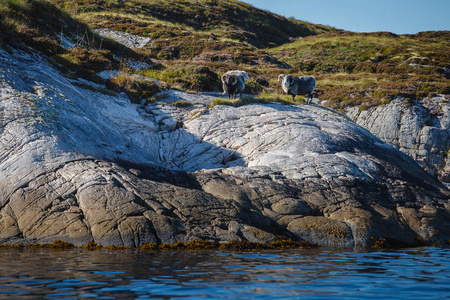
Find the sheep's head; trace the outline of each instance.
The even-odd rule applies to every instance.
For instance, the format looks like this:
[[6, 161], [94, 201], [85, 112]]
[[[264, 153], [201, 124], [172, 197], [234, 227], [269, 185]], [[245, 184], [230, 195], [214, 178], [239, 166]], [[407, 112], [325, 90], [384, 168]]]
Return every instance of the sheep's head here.
[[235, 85], [236, 85], [238, 81], [237, 76], [233, 75], [225, 74], [222, 77], [222, 82], [230, 86]]
[[294, 81], [294, 76], [292, 75], [287, 75], [284, 80], [286, 85], [289, 86], [293, 85]]
[[238, 80], [237, 81], [237, 76], [233, 75], [225, 75], [222, 77], [222, 81], [226, 83], [228, 85], [236, 85], [236, 84]]
[[289, 87], [294, 83], [294, 77], [295, 76], [291, 75], [280, 74], [278, 77], [278, 81], [284, 86]]
[[233, 75], [229, 77], [231, 78], [230, 79], [229, 81], [231, 85], [236, 85], [238, 81], [237, 76]]

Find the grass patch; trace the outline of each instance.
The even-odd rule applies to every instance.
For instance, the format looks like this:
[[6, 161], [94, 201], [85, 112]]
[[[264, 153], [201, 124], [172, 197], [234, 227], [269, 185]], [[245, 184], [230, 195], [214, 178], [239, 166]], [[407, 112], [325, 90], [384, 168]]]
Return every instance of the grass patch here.
[[293, 102], [291, 96], [282, 95], [275, 93], [269, 93], [265, 92], [255, 96], [247, 96], [231, 100], [223, 98], [216, 98], [212, 100], [208, 107], [211, 108], [217, 105], [223, 105], [237, 107], [249, 104], [254, 104], [256, 103], [261, 104], [280, 103], [286, 105], [294, 105], [302, 103], [305, 100], [298, 96]]
[[141, 70], [138, 73], [150, 78], [151, 78], [168, 83], [175, 87], [183, 90], [204, 91], [220, 91], [221, 85], [219, 74], [210, 69], [209, 67], [196, 64], [186, 64], [182, 65], [178, 64], [171, 64], [162, 70], [154, 69]]
[[108, 80], [106, 86], [111, 89], [120, 92], [125, 92], [129, 97], [132, 103], [140, 104], [142, 100], [146, 100], [151, 98], [157, 94], [161, 91], [158, 84], [143, 77], [131, 74], [121, 73]]
[[184, 108], [191, 107], [193, 104], [191, 102], [183, 100], [177, 100], [179, 101], [175, 101], [169, 104], [171, 106], [177, 107], [180, 108]]

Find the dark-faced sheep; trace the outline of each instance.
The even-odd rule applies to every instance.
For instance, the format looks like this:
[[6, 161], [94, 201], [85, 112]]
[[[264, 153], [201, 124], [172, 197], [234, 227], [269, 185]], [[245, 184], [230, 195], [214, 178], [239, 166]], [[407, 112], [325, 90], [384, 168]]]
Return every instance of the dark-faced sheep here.
[[229, 71], [222, 75], [221, 79], [224, 92], [224, 93], [228, 94], [228, 99], [235, 99], [237, 94], [240, 94], [241, 99], [242, 98], [242, 94], [245, 88], [245, 83], [249, 78], [248, 74], [244, 71], [234, 70], [233, 71]]
[[308, 97], [305, 104], [309, 104], [312, 100], [313, 94], [315, 87], [316, 82], [314, 76], [302, 76], [296, 77], [292, 75], [288, 75], [280, 74], [277, 81], [281, 82], [281, 85], [284, 92], [289, 95], [292, 95], [292, 99], [294, 100], [296, 95], [307, 95]]

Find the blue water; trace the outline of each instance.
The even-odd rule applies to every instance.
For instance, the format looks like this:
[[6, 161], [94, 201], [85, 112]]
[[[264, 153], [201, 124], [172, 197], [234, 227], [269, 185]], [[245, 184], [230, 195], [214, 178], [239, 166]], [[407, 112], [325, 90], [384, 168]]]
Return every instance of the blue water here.
[[189, 251], [170, 251], [152, 252], [127, 250], [123, 251], [87, 251], [82, 249], [62, 250], [31, 249], [15, 250], [0, 250], [0, 298], [37, 299], [243, 299], [450, 299], [450, 249], [436, 248], [421, 248], [389, 251], [345, 251], [321, 249], [307, 249], [253, 252]]

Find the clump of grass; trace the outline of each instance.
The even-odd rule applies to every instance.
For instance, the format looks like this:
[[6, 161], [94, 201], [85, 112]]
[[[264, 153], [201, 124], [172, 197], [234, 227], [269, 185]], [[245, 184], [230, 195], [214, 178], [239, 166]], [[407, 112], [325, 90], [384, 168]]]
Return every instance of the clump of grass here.
[[247, 96], [240, 98], [229, 100], [231, 99], [220, 98], [216, 98], [212, 100], [208, 107], [211, 108], [217, 105], [225, 105], [230, 106], [237, 107], [249, 104], [253, 104], [256, 103], [261, 104], [280, 103], [286, 105], [293, 105], [300, 104], [304, 99], [304, 98], [297, 96], [293, 102], [292, 97], [285, 95], [281, 95], [277, 93], [264, 92], [256, 96]]
[[[74, 47], [69, 49], [66, 53], [59, 55], [60, 59], [57, 62], [63, 63], [67, 65], [73, 65], [79, 68], [83, 68], [91, 70], [98, 72], [107, 69], [111, 69], [116, 65], [116, 61], [112, 55], [111, 51], [107, 50], [87, 49], [83, 47]], [[62, 61], [64, 58], [65, 62]]]
[[119, 62], [115, 59], [110, 50], [89, 49], [82, 47], [74, 47], [66, 50], [62, 53], [50, 56], [51, 61], [68, 77], [75, 78], [81, 77], [88, 80], [98, 83], [103, 83], [103, 79], [98, 76], [97, 72], [107, 69], [113, 69], [119, 66]]
[[262, 101], [258, 101], [258, 99], [254, 97], [248, 96], [240, 98], [234, 99], [216, 98], [212, 100], [208, 107], [209, 108], [211, 108], [218, 105], [223, 105], [237, 107], [249, 104], [256, 103], [267, 104], [271, 102], [269, 102], [264, 100]]
[[305, 101], [304, 97], [300, 96], [296, 96], [294, 100], [293, 101], [292, 96], [278, 93], [277, 92], [273, 92], [267, 91], [268, 92], [263, 92], [256, 96], [256, 99], [262, 103], [266, 102], [269, 103], [280, 103], [286, 105], [295, 105], [300, 104], [305, 102]]
[[206, 91], [220, 91], [221, 85], [219, 75], [206, 66], [201, 66], [189, 64], [183, 66], [177, 65], [170, 65], [162, 70], [149, 69], [140, 71], [139, 73], [147, 77], [162, 81], [170, 84], [175, 87], [183, 90]]
[[157, 94], [161, 91], [158, 84], [154, 82], [140, 76], [124, 73], [120, 73], [107, 81], [107, 87], [113, 90], [125, 92], [129, 96], [131, 101], [138, 104], [144, 99], [149, 99]]
[[246, 83], [244, 93], [246, 94], [250, 94], [255, 95], [259, 94], [263, 91], [263, 87], [259, 84], [256, 82], [252, 80], [248, 80]]
[[180, 108], [184, 108], [191, 107], [193, 104], [191, 102], [183, 100], [178, 100], [176, 101], [175, 101], [169, 104], [171, 106], [172, 106]]

